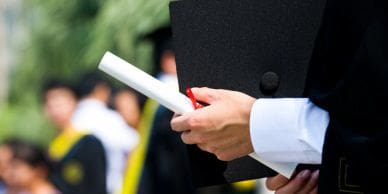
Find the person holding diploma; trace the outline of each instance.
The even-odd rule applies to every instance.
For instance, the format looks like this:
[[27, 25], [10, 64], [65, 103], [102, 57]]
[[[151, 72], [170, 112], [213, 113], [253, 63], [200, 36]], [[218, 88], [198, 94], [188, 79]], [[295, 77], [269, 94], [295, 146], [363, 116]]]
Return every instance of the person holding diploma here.
[[229, 161], [256, 152], [262, 159], [273, 162], [296, 162], [304, 164], [321, 164], [319, 171], [304, 170], [290, 180], [278, 176], [267, 181], [269, 187], [280, 193], [320, 193], [324, 194], [347, 193], [384, 193], [386, 189], [383, 181], [388, 170], [388, 163], [384, 156], [385, 149], [388, 145], [388, 102], [388, 20], [388, 2], [381, 0], [366, 1], [366, 0], [341, 1], [327, 0], [322, 22], [315, 44], [308, 72], [303, 98], [256, 99], [240, 92], [220, 89], [200, 88], [193, 88], [193, 93], [196, 99], [210, 105], [203, 108], [174, 117], [171, 122], [173, 130], [180, 132], [182, 140], [187, 144], [196, 144], [200, 149], [214, 154], [221, 160]]

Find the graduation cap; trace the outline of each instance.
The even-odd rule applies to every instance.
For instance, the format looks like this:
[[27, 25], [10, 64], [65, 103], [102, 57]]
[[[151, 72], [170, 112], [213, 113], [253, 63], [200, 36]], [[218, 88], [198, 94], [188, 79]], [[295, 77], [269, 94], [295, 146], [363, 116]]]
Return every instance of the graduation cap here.
[[[189, 86], [203, 86], [241, 91], [257, 98], [266, 97], [302, 97], [305, 84], [305, 80], [315, 40], [321, 21], [325, 0], [300, 0], [296, 1], [280, 0], [227, 0], [223, 1], [195, 0], [184, 0], [170, 3], [170, 10], [177, 65], [178, 77], [181, 93]], [[188, 149], [194, 183], [197, 187], [265, 177], [277, 174], [262, 164], [249, 157], [244, 157], [228, 162], [219, 161], [214, 155], [201, 151], [195, 146], [189, 146]]]

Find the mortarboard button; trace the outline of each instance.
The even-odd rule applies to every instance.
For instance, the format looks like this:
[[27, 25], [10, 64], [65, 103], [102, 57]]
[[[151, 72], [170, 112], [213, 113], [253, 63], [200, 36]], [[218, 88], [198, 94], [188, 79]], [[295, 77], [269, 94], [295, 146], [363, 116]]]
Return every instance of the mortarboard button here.
[[280, 83], [280, 79], [278, 75], [275, 73], [270, 71], [265, 73], [262, 76], [260, 84], [260, 88], [261, 92], [265, 95], [274, 95], [278, 88]]

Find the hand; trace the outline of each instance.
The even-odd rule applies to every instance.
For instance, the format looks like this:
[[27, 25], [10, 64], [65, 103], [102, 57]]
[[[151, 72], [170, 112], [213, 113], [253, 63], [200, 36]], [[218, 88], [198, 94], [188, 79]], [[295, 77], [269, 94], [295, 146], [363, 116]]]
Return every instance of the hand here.
[[299, 173], [295, 177], [290, 180], [281, 175], [279, 175], [267, 179], [266, 184], [268, 189], [276, 191], [276, 194], [317, 194], [318, 190], [318, 184], [319, 170], [317, 170], [312, 173], [312, 172], [308, 170], [304, 170]]
[[171, 126], [174, 131], [182, 132], [181, 138], [185, 144], [196, 144], [200, 149], [215, 154], [218, 159], [226, 161], [232, 160], [249, 154], [253, 152], [253, 149], [250, 137], [249, 127], [250, 111], [256, 99], [240, 92], [219, 89], [201, 88], [192, 88], [192, 91], [197, 100], [207, 103], [209, 106], [190, 112], [175, 116], [171, 122]]

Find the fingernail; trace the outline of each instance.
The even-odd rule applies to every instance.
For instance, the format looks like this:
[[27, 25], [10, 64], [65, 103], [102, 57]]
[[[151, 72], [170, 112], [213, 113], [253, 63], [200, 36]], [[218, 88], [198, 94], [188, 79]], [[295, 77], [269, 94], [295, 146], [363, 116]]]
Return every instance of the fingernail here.
[[319, 170], [317, 170], [313, 172], [312, 177], [314, 178], [318, 178], [319, 176]]
[[299, 177], [304, 179], [309, 177], [311, 173], [310, 172], [309, 170], [304, 170], [300, 173], [299, 173], [298, 177], [299, 175]]

